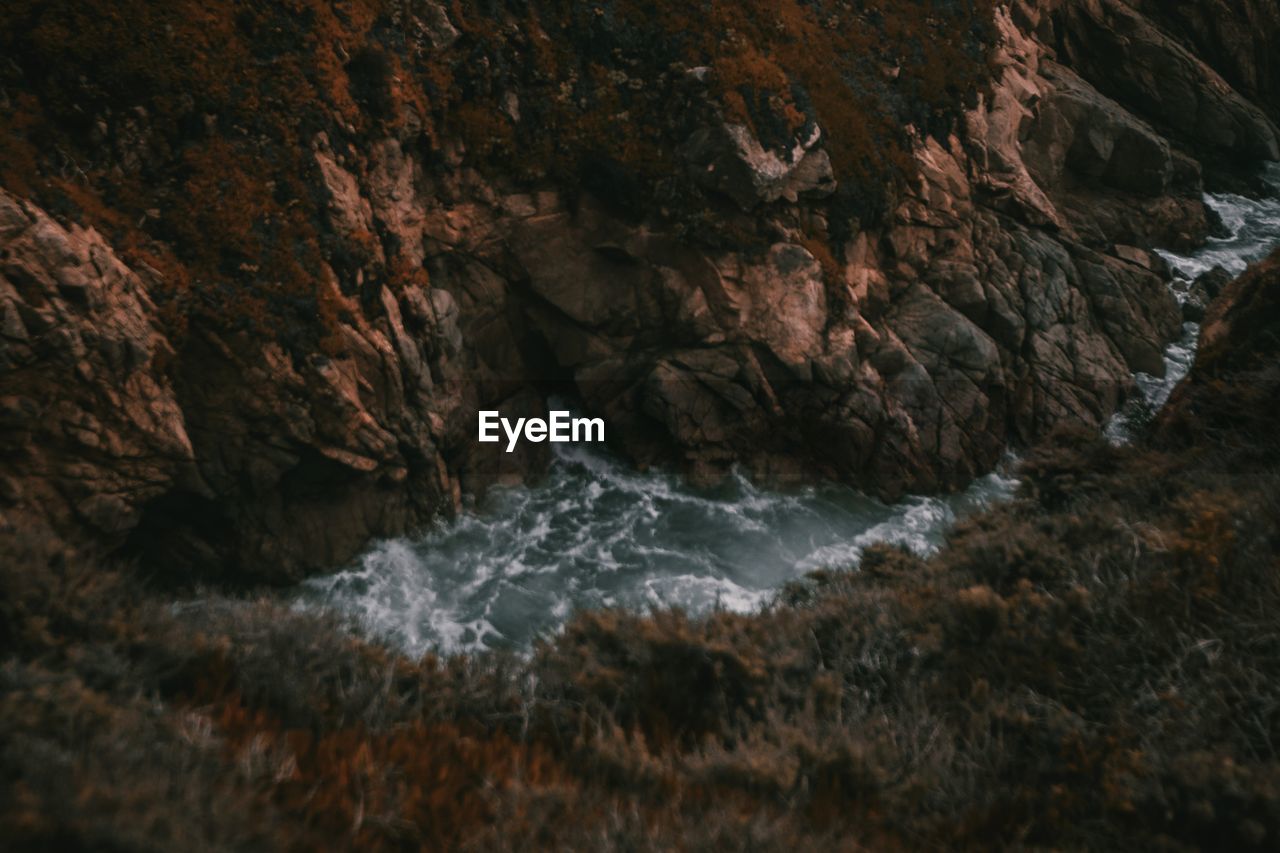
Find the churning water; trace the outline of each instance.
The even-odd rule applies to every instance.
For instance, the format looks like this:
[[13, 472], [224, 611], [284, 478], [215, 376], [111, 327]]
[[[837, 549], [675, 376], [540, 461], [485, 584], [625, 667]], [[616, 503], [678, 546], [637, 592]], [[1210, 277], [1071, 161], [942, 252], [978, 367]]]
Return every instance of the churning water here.
[[[1229, 236], [1211, 239], [1206, 246], [1188, 256], [1165, 251], [1159, 252], [1174, 271], [1173, 291], [1180, 303], [1186, 301], [1191, 283], [1198, 277], [1219, 267], [1236, 276], [1244, 272], [1249, 264], [1264, 258], [1280, 243], [1280, 164], [1271, 164], [1264, 175], [1264, 181], [1275, 190], [1267, 197], [1255, 199], [1232, 194], [1207, 195], [1206, 202], [1220, 217]], [[1131, 440], [1136, 425], [1164, 406], [1176, 386], [1189, 373], [1194, 361], [1201, 331], [1199, 323], [1184, 323], [1182, 337], [1167, 348], [1165, 355], [1166, 372], [1162, 378], [1138, 372], [1135, 377], [1139, 392], [1107, 427], [1107, 436], [1119, 444]]]
[[[342, 573], [305, 582], [296, 595], [300, 607], [329, 607], [360, 620], [368, 630], [415, 654], [435, 649], [453, 652], [497, 647], [526, 648], [535, 637], [555, 632], [576, 608], [611, 606], [634, 608], [677, 606], [696, 613], [718, 607], [744, 612], [760, 607], [785, 583], [817, 568], [854, 566], [868, 544], [893, 542], [923, 553], [936, 548], [957, 519], [1011, 495], [1016, 482], [1002, 473], [986, 476], [961, 495], [942, 498], [915, 497], [892, 507], [845, 487], [827, 485], [786, 494], [760, 489], [739, 476], [712, 492], [694, 490], [672, 475], [637, 472], [600, 450], [560, 445], [549, 477], [537, 486], [497, 490], [473, 513], [417, 538], [382, 542]], [[1263, 201], [1222, 194], [1208, 199], [1232, 233], [1191, 256], [1164, 255], [1184, 282], [1174, 287], [1181, 295], [1190, 279], [1219, 265], [1236, 274], [1280, 240], [1280, 199]], [[1142, 408], [1159, 407], [1191, 366], [1200, 328], [1188, 323], [1184, 339], [1169, 348], [1167, 377], [1138, 376]], [[1132, 409], [1116, 419], [1108, 433], [1123, 441], [1136, 420]], [[1271, 174], [1280, 188], [1280, 169]]]
[[378, 545], [347, 571], [305, 583], [299, 599], [307, 605], [324, 604], [358, 618], [367, 628], [416, 654], [436, 647], [453, 652], [497, 646], [521, 647], [562, 625], [574, 608], [676, 606], [695, 612], [717, 607], [746, 612], [759, 607], [784, 583], [816, 568], [853, 566], [867, 544], [896, 542], [922, 552], [935, 548], [957, 517], [1010, 495], [1015, 482], [997, 473], [981, 479], [964, 494], [945, 498], [914, 498], [892, 506], [839, 486], [813, 487], [787, 494], [764, 490], [737, 476], [715, 491], [696, 491], [673, 475], [635, 472], [624, 463], [594, 448], [560, 445], [550, 475], [541, 485], [497, 490], [477, 511], [414, 540], [395, 540]]

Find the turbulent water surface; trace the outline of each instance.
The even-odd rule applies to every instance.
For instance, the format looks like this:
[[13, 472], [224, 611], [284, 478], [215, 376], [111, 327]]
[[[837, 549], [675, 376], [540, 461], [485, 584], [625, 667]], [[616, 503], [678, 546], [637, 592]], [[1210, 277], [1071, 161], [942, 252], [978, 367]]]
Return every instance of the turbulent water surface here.
[[[306, 582], [296, 595], [300, 607], [330, 607], [358, 619], [371, 631], [413, 653], [507, 647], [526, 648], [534, 637], [555, 632], [576, 608], [678, 606], [696, 612], [718, 607], [747, 612], [764, 604], [783, 584], [816, 568], [855, 566], [864, 547], [877, 542], [899, 543], [922, 553], [937, 547], [958, 517], [1010, 496], [1015, 481], [1000, 473], [980, 479], [964, 494], [947, 498], [913, 498], [891, 507], [845, 487], [823, 486], [787, 494], [758, 489], [739, 476], [714, 493], [694, 490], [671, 475], [638, 473], [599, 450], [573, 446], [559, 451], [549, 476], [540, 486], [498, 490], [471, 514], [418, 538], [382, 542], [344, 572]], [[1181, 299], [1191, 279], [1219, 265], [1237, 274], [1280, 240], [1280, 198], [1260, 201], [1222, 194], [1208, 199], [1231, 233], [1190, 256], [1164, 255], [1176, 272], [1175, 290]], [[1125, 441], [1142, 414], [1158, 408], [1192, 365], [1199, 327], [1187, 323], [1184, 338], [1169, 348], [1166, 377], [1137, 376], [1142, 395], [1108, 427], [1114, 440]], [[1280, 188], [1280, 169], [1269, 175]]]
[[415, 540], [395, 540], [378, 545], [346, 572], [305, 583], [300, 599], [306, 604], [326, 604], [357, 617], [371, 630], [416, 653], [437, 647], [452, 651], [505, 645], [524, 646], [536, 635], [553, 631], [579, 606], [679, 606], [695, 612], [718, 606], [743, 612], [760, 606], [780, 585], [815, 568], [855, 564], [862, 549], [873, 542], [897, 542], [922, 552], [936, 546], [957, 517], [1010, 494], [1014, 483], [1001, 475], [987, 476], [962, 495], [946, 498], [914, 498], [892, 507], [843, 487], [815, 487], [788, 494], [761, 490], [738, 476], [713, 493], [694, 490], [672, 475], [635, 473], [626, 464], [592, 448], [561, 446], [548, 479], [538, 486], [499, 490], [478, 511]]
[[[1180, 302], [1186, 301], [1189, 285], [1198, 277], [1218, 267], [1223, 268], [1234, 276], [1244, 272], [1248, 264], [1266, 257], [1280, 241], [1280, 164], [1273, 164], [1266, 172], [1265, 181], [1276, 190], [1272, 196], [1256, 199], [1230, 194], [1208, 195], [1205, 200], [1221, 219], [1229, 236], [1211, 239], [1205, 247], [1190, 255], [1160, 252], [1174, 272], [1173, 292]], [[1193, 364], [1201, 330], [1198, 323], [1184, 323], [1183, 336], [1165, 351], [1165, 376], [1157, 377], [1142, 373], [1136, 375], [1139, 392], [1109, 425], [1107, 432], [1112, 441], [1121, 442], [1130, 440], [1136, 425], [1161, 408], [1177, 385], [1189, 372]]]

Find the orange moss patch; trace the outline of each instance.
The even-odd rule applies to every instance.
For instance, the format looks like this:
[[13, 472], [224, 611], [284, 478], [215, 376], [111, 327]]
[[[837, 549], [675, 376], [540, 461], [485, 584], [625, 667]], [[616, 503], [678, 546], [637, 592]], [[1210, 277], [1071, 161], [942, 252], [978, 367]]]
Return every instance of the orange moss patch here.
[[767, 145], [787, 145], [814, 120], [822, 126], [841, 187], [830, 221], [874, 218], [912, 167], [906, 123], [923, 133], [945, 127], [967, 95], [984, 82], [983, 44], [990, 36], [991, 0], [867, 0], [857, 3], [768, 0], [584, 4], [553, 0], [448, 6], [462, 37], [448, 51], [433, 48], [420, 17], [429, 13], [413, 0], [295, 0], [265, 5], [138, 0], [14, 0], [0, 9], [0, 82], [11, 104], [0, 116], [0, 182], [53, 212], [102, 229], [116, 246], [166, 279], [156, 293], [176, 331], [191, 323], [276, 336], [304, 351], [333, 336], [334, 311], [323, 304], [324, 265], [334, 266], [345, 292], [354, 293], [358, 281], [407, 280], [371, 258], [368, 247], [333, 234], [310, 145], [322, 131], [357, 173], [372, 141], [395, 135], [430, 168], [446, 140], [461, 140], [470, 164], [500, 178], [589, 188], [640, 216], [665, 215], [690, 236], [735, 246], [751, 239], [686, 173], [676, 149], [706, 117], [704, 97], [692, 92], [688, 68], [709, 65], [712, 94], [730, 120], [750, 125]]
[[[966, 97], [985, 84], [989, 73], [981, 50], [990, 38], [993, 4], [988, 0], [916, 0], [912, 2], [808, 3], [797, 0], [749, 0], [745, 2], [712, 1], [697, 9], [670, 0], [653, 4], [655, 17], [667, 32], [687, 34], [689, 63], [710, 65], [716, 72], [715, 86], [729, 106], [729, 115], [759, 129], [758, 122], [768, 117], [793, 133], [803, 121], [795, 86], [812, 102], [814, 118], [823, 126], [838, 178], [867, 191], [910, 174], [909, 142], [902, 127], [911, 122], [920, 134], [931, 132], [934, 120], [954, 116]], [[888, 70], [897, 69], [891, 81]]]
[[838, 262], [829, 243], [817, 237], [805, 236], [800, 239], [800, 243], [817, 259], [821, 266], [825, 277], [830, 282], [842, 281], [844, 275], [844, 266]]

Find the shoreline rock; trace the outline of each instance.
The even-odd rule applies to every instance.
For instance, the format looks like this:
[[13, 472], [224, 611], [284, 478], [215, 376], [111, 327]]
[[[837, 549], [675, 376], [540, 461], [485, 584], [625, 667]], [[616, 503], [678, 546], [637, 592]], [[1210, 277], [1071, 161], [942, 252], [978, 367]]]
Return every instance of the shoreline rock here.
[[[547, 393], [573, 394], [591, 415], [606, 417], [614, 447], [640, 466], [673, 466], [699, 481], [713, 482], [738, 463], [761, 481], [784, 484], [836, 477], [893, 500], [907, 493], [956, 490], [995, 465], [1009, 443], [1030, 443], [1065, 422], [1100, 428], [1131, 391], [1135, 370], [1160, 375], [1164, 347], [1180, 333], [1181, 315], [1151, 248], [1196, 246], [1214, 227], [1201, 199], [1205, 175], [1235, 157], [1278, 157], [1274, 120], [1134, 6], [1108, 2], [1019, 2], [997, 12], [996, 79], [954, 133], [914, 133], [914, 176], [879, 223], [839, 231], [826, 201], [837, 190], [824, 129], [796, 102], [793, 128], [767, 144], [701, 94], [682, 162], [720, 200], [723, 223], [751, 237], [729, 247], [694, 239], [661, 210], [636, 212], [599, 192], [520, 182], [467, 166], [458, 142], [442, 141], [431, 163], [418, 141], [423, 125], [406, 101], [399, 131], [353, 145], [351, 133], [318, 131], [308, 140], [329, 236], [343, 257], [326, 264], [317, 299], [331, 319], [324, 345], [305, 353], [241, 332], [201, 328], [169, 341], [147, 292], [161, 273], [127, 267], [94, 231], [60, 224], [10, 191], [0, 194], [0, 293], [5, 339], [0, 431], [13, 459], [0, 492], [9, 529], [46, 523], [62, 538], [133, 558], [161, 575], [285, 583], [349, 560], [370, 538], [399, 534], [461, 509], [466, 495], [539, 475], [549, 456], [535, 447], [513, 458], [474, 443], [475, 411], [496, 408], [511, 416], [542, 416]], [[443, 10], [431, 3], [431, 49], [444, 50], [461, 38]], [[1182, 103], [1198, 104], [1227, 123], [1196, 124], [1177, 119]], [[1167, 61], [1177, 74], [1153, 80], [1150, 63]], [[409, 272], [393, 281], [373, 272], [396, 263]], [[1262, 92], [1261, 72], [1230, 72]], [[511, 121], [530, 106], [512, 91]], [[705, 90], [705, 75], [688, 73], [690, 90]]]

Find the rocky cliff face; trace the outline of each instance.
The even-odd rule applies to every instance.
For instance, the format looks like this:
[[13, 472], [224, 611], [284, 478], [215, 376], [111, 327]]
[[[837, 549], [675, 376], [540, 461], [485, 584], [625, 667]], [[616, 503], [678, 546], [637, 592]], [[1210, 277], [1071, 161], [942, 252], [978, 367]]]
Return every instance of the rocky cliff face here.
[[[548, 393], [568, 393], [608, 420], [612, 444], [639, 464], [675, 465], [707, 481], [742, 463], [756, 476], [781, 483], [835, 476], [887, 496], [957, 487], [995, 462], [1010, 440], [1030, 440], [1064, 421], [1100, 426], [1130, 390], [1132, 371], [1161, 372], [1163, 347], [1181, 328], [1154, 246], [1192, 247], [1209, 233], [1202, 163], [1225, 174], [1280, 156], [1268, 56], [1221, 28], [1207, 32], [1138, 3], [1017, 2], [995, 12], [988, 84], [958, 124], [907, 127], [911, 163], [883, 215], [850, 216], [840, 136], [795, 81], [758, 81], [752, 92], [785, 122], [771, 127], [723, 93], [720, 67], [670, 66], [661, 79], [679, 98], [681, 136], [662, 161], [712, 201], [714, 238], [690, 221], [706, 212], [629, 204], [627, 170], [608, 160], [606, 178], [571, 187], [476, 160], [476, 147], [517, 131], [538, 106], [516, 86], [497, 94], [503, 117], [476, 135], [425, 134], [423, 109], [379, 53], [344, 57], [360, 129], [338, 115], [287, 128], [307, 161], [268, 192], [296, 196], [238, 233], [244, 248], [217, 258], [217, 270], [285, 279], [284, 314], [237, 325], [172, 321], [174, 267], [133, 246], [118, 254], [98, 232], [37, 207], [37, 182], [11, 179], [0, 199], [0, 275], [5, 521], [12, 529], [46, 522], [68, 539], [133, 554], [156, 568], [285, 581], [348, 559], [369, 537], [396, 533], [459, 507], [464, 493], [536, 472], [546, 458], [484, 451], [473, 441], [477, 408], [533, 415]], [[160, 121], [145, 111], [105, 123], [106, 169], [159, 175]], [[307, 269], [316, 334], [270, 335], [271, 318], [292, 315], [288, 277], [308, 250], [290, 209], [315, 202], [321, 251]], [[482, 49], [444, 8], [416, 2], [396, 20], [428, 54]], [[229, 185], [222, 175], [239, 161], [198, 161], [186, 155], [185, 188], [207, 179], [231, 208], [252, 207], [265, 184]], [[162, 234], [198, 264], [201, 226], [231, 218], [216, 202]], [[1225, 18], [1275, 38], [1274, 16], [1248, 3]], [[238, 292], [193, 289], [205, 307]], [[910, 74], [884, 64], [879, 87]], [[614, 74], [621, 90], [650, 84]]]
[[1265, 439], [1274, 433], [1274, 425], [1280, 414], [1280, 402], [1275, 393], [1280, 364], [1280, 251], [1228, 284], [1210, 304], [1204, 320], [1201, 346], [1188, 380], [1179, 385], [1156, 423], [1153, 437], [1162, 448], [1183, 453], [1207, 436], [1218, 436], [1227, 428], [1239, 429], [1254, 438], [1232, 446], [1249, 462], [1234, 470], [1249, 471], [1248, 464], [1267, 464], [1276, 458]]
[[1140, 0], [1131, 5], [1222, 75], [1231, 87], [1263, 109], [1274, 119], [1280, 116], [1280, 46], [1280, 7], [1266, 0], [1202, 0], [1192, 3], [1164, 3], [1157, 0]]
[[257, 566], [272, 566], [273, 577], [289, 577], [348, 556], [373, 534], [389, 534], [455, 505], [458, 496], [436, 445], [445, 431], [441, 413], [461, 404], [450, 360], [457, 352], [456, 307], [446, 293], [411, 290], [385, 300], [380, 318], [341, 326], [353, 357], [340, 361], [318, 355], [298, 363], [277, 346], [253, 346], [208, 332], [190, 337], [178, 353], [162, 333], [145, 275], [128, 268], [94, 230], [61, 226], [32, 204], [0, 191], [0, 288], [5, 340], [0, 388], [7, 459], [3, 487], [11, 533], [49, 524], [70, 540], [184, 566], [228, 566], [253, 575]]
[[[1126, 2], [1105, 0], [1064, 5], [1056, 17], [1056, 36], [1062, 56], [1109, 95], [1133, 110], [1145, 112], [1150, 120], [1186, 148], [1215, 168], [1226, 169], [1251, 160], [1280, 158], [1280, 139], [1265, 109], [1239, 94], [1202, 59]], [[1249, 53], [1250, 38], [1233, 33], [1225, 44], [1210, 54], [1250, 87], [1270, 86], [1269, 71], [1240, 60]], [[1223, 17], [1232, 26], [1258, 25], [1260, 33], [1275, 32], [1274, 13], [1264, 22], [1259, 7], [1248, 5]], [[1208, 42], [1214, 38], [1206, 33], [1201, 40]], [[1201, 5], [1202, 14], [1212, 14], [1205, 6]]]

